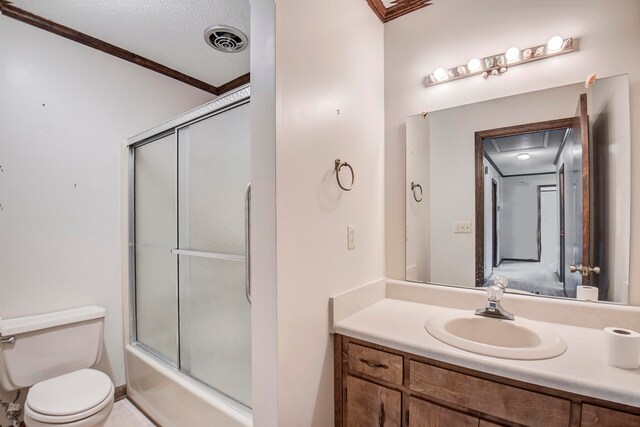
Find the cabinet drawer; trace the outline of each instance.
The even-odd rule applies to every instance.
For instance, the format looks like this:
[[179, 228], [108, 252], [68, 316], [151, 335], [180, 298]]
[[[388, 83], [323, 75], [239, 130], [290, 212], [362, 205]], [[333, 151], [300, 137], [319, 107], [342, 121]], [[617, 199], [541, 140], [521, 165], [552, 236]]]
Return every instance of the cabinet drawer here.
[[640, 426], [640, 416], [630, 414], [587, 404], [582, 404], [581, 427], [610, 427], [633, 426]]
[[348, 346], [347, 361], [348, 367], [351, 371], [365, 374], [383, 380], [400, 385], [403, 383], [403, 357], [401, 356], [350, 343]]
[[409, 425], [420, 427], [439, 427], [444, 426], [467, 427], [478, 427], [478, 418], [469, 416], [432, 403], [411, 397], [409, 403]]
[[412, 391], [513, 422], [528, 426], [555, 427], [569, 427], [570, 415], [570, 401], [549, 396], [451, 371], [411, 360], [410, 371], [410, 387]]

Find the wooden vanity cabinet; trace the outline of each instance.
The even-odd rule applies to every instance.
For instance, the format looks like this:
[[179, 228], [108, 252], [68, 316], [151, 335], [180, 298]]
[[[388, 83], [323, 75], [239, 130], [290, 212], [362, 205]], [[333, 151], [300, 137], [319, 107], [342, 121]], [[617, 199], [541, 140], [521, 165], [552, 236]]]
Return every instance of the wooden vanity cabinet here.
[[335, 389], [335, 427], [524, 427], [640, 427], [640, 408], [617, 404], [509, 379], [467, 369], [336, 334], [334, 343]]

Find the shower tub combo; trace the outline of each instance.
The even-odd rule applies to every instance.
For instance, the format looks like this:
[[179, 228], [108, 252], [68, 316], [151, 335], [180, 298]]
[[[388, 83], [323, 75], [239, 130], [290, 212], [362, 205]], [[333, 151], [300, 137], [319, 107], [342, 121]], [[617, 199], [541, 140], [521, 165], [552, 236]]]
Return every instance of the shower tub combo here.
[[129, 139], [123, 154], [126, 199], [123, 204], [128, 222], [123, 234], [126, 240], [126, 295], [129, 310], [126, 346], [127, 396], [161, 426], [211, 425], [236, 427], [252, 425], [251, 400], [251, 322], [248, 249], [250, 193], [250, 125], [249, 106], [250, 88], [246, 86]]

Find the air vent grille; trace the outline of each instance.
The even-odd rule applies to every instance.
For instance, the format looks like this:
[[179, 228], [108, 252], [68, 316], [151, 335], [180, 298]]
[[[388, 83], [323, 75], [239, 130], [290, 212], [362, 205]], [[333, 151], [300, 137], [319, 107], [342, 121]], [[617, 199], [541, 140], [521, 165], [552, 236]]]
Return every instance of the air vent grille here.
[[207, 29], [204, 34], [204, 38], [208, 45], [219, 51], [227, 53], [236, 53], [244, 50], [248, 45], [248, 37], [242, 32], [235, 28], [224, 26], [214, 26]]

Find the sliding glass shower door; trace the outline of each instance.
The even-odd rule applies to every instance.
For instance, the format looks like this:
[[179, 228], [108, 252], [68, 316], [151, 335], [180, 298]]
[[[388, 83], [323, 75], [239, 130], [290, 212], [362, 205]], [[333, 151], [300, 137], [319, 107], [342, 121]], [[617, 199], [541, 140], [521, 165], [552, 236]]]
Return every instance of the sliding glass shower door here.
[[245, 205], [250, 174], [249, 104], [244, 104], [216, 115], [194, 121], [176, 129], [169, 135], [135, 148], [135, 208], [137, 341], [190, 376], [246, 406], [251, 408], [251, 354], [250, 303], [245, 291], [247, 277]]
[[154, 351], [158, 356], [173, 365], [177, 366], [178, 356], [178, 329], [177, 260], [172, 251], [177, 245], [177, 154], [174, 134], [170, 134], [135, 148], [134, 210], [135, 214], [135, 269], [136, 333], [138, 341]]
[[249, 126], [239, 126], [238, 123], [249, 123], [248, 106], [243, 106], [178, 130], [179, 186], [178, 192], [179, 216], [179, 254], [180, 344], [181, 368], [207, 384], [250, 406], [251, 391], [250, 322], [250, 307], [245, 295], [246, 266], [245, 247], [245, 195], [250, 175]]

